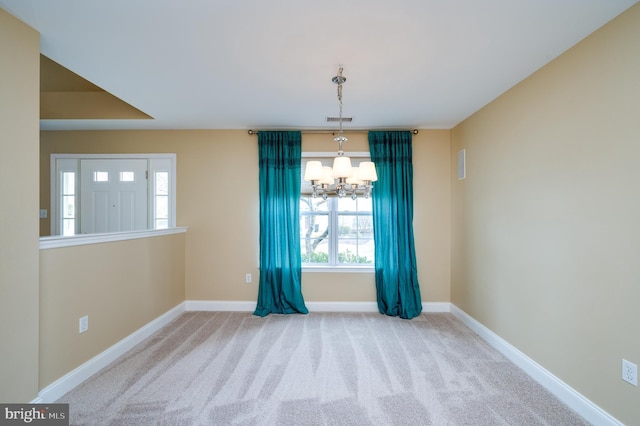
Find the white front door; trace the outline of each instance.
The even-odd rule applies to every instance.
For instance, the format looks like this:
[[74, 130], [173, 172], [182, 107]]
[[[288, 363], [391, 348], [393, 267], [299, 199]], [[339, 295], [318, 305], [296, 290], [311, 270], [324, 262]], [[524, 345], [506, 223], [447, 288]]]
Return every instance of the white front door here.
[[80, 202], [81, 234], [128, 231], [148, 229], [148, 217], [147, 208], [148, 192], [147, 159], [80, 159], [81, 185]]

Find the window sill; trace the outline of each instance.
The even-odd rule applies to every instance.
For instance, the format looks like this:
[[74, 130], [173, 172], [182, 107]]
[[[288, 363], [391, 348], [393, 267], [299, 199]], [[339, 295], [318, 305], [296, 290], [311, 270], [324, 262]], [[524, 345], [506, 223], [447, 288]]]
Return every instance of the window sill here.
[[144, 238], [168, 235], [182, 233], [186, 233], [187, 227], [175, 227], [166, 229], [108, 233], [98, 234], [85, 234], [70, 236], [49, 236], [40, 238], [40, 250], [48, 249], [110, 242]]
[[375, 273], [375, 268], [372, 266], [368, 266], [364, 267], [360, 266], [306, 266], [302, 265], [302, 272], [305, 273], [309, 272], [314, 273], [318, 272], [323, 273]]

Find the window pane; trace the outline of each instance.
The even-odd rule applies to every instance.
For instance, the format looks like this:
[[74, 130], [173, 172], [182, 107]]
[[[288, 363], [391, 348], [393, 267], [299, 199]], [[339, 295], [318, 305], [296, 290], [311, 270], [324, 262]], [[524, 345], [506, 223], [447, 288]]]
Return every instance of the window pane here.
[[155, 221], [155, 229], [167, 229], [168, 227], [168, 219], [159, 219]]
[[301, 215], [301, 254], [303, 263], [327, 263], [329, 250], [329, 219], [328, 215], [316, 214]]
[[372, 202], [371, 198], [365, 199], [367, 198], [359, 197], [355, 200], [352, 200], [349, 196], [344, 198], [338, 199], [338, 211], [359, 212], [372, 212]]
[[317, 214], [301, 215], [301, 238], [318, 239], [323, 239], [328, 237], [329, 229], [329, 219], [328, 215]]
[[374, 254], [374, 248], [373, 239], [339, 239], [338, 256], [338, 262], [342, 264], [373, 264]]
[[328, 212], [329, 210], [330, 199], [325, 200], [320, 197], [315, 198], [311, 197], [301, 197], [300, 202], [300, 212], [311, 212], [309, 211], [317, 212]]
[[353, 200], [349, 197], [345, 197], [343, 198], [339, 198], [338, 201], [338, 210], [341, 211], [350, 211], [354, 212], [357, 211], [357, 201], [359, 200]]
[[345, 264], [373, 264], [374, 255], [373, 250], [373, 239], [364, 241], [362, 240], [340, 240], [338, 248], [338, 263]]
[[132, 171], [121, 171], [120, 174], [120, 181], [123, 182], [133, 182], [135, 179], [135, 173]]
[[68, 236], [75, 235], [75, 220], [73, 219], [63, 219], [63, 228], [62, 233], [64, 236]]
[[357, 216], [353, 215], [348, 215], [340, 214], [338, 217], [338, 237], [341, 238], [351, 236], [357, 236], [357, 228], [358, 224], [357, 220]]
[[168, 196], [156, 196], [155, 215], [155, 219], [167, 219], [169, 210], [168, 205]]
[[63, 196], [63, 206], [62, 210], [63, 218], [67, 219], [68, 218], [75, 218], [75, 196], [73, 195], [67, 195]]
[[303, 263], [328, 264], [329, 260], [329, 243], [328, 238], [320, 240], [315, 240], [303, 239], [301, 242], [301, 258]]
[[357, 200], [358, 211], [361, 212], [372, 212], [372, 199], [370, 198], [364, 198], [359, 197]]
[[63, 188], [63, 195], [74, 195], [75, 193], [75, 172], [63, 172], [62, 174]]
[[359, 238], [373, 238], [373, 220], [371, 215], [361, 215], [357, 217], [358, 227], [358, 234], [357, 232]]
[[373, 264], [374, 254], [373, 236], [371, 225], [371, 216], [367, 215], [345, 214], [338, 214], [339, 229], [338, 234], [338, 262], [341, 264]]
[[155, 172], [155, 195], [168, 195], [169, 193], [168, 186], [169, 188], [169, 176], [168, 172]]
[[108, 172], [100, 171], [95, 171], [94, 174], [94, 182], [108, 182], [109, 178], [109, 174]]
[[373, 263], [375, 258], [375, 246], [373, 237], [369, 238], [359, 239], [358, 251], [358, 255], [365, 260], [363, 263]]

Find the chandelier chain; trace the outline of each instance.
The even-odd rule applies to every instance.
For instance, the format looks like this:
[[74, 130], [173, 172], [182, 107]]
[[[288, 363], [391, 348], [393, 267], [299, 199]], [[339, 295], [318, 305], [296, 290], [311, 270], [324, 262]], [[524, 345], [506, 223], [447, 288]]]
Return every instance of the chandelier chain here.
[[342, 83], [347, 80], [342, 76], [343, 69], [341, 66], [338, 70], [337, 76], [333, 78], [337, 85], [337, 95], [339, 103], [339, 131], [338, 135], [335, 139], [339, 145], [338, 155], [344, 155], [343, 148], [343, 143], [347, 140], [343, 134], [343, 112], [342, 89]]

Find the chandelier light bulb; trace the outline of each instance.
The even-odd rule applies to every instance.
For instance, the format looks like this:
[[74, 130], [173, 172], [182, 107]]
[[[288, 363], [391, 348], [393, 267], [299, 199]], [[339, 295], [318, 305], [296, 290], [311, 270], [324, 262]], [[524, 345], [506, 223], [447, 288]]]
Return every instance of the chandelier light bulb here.
[[377, 181], [377, 173], [373, 162], [366, 161], [359, 164], [359, 180], [364, 181], [372, 182]]
[[335, 183], [335, 179], [333, 177], [333, 172], [332, 168], [328, 166], [324, 166], [323, 168], [322, 166], [322, 177], [320, 180], [320, 184], [325, 185], [332, 185]]
[[322, 165], [320, 161], [309, 161], [306, 163], [305, 174], [304, 179], [308, 181], [317, 181], [321, 179], [323, 175]]
[[351, 162], [349, 157], [342, 156], [334, 157], [332, 177], [337, 178], [343, 178], [345, 179], [351, 177], [352, 173], [352, 167]]
[[352, 173], [351, 177], [347, 178], [346, 182], [351, 185], [361, 185], [364, 183], [359, 177], [359, 167], [352, 167]]

